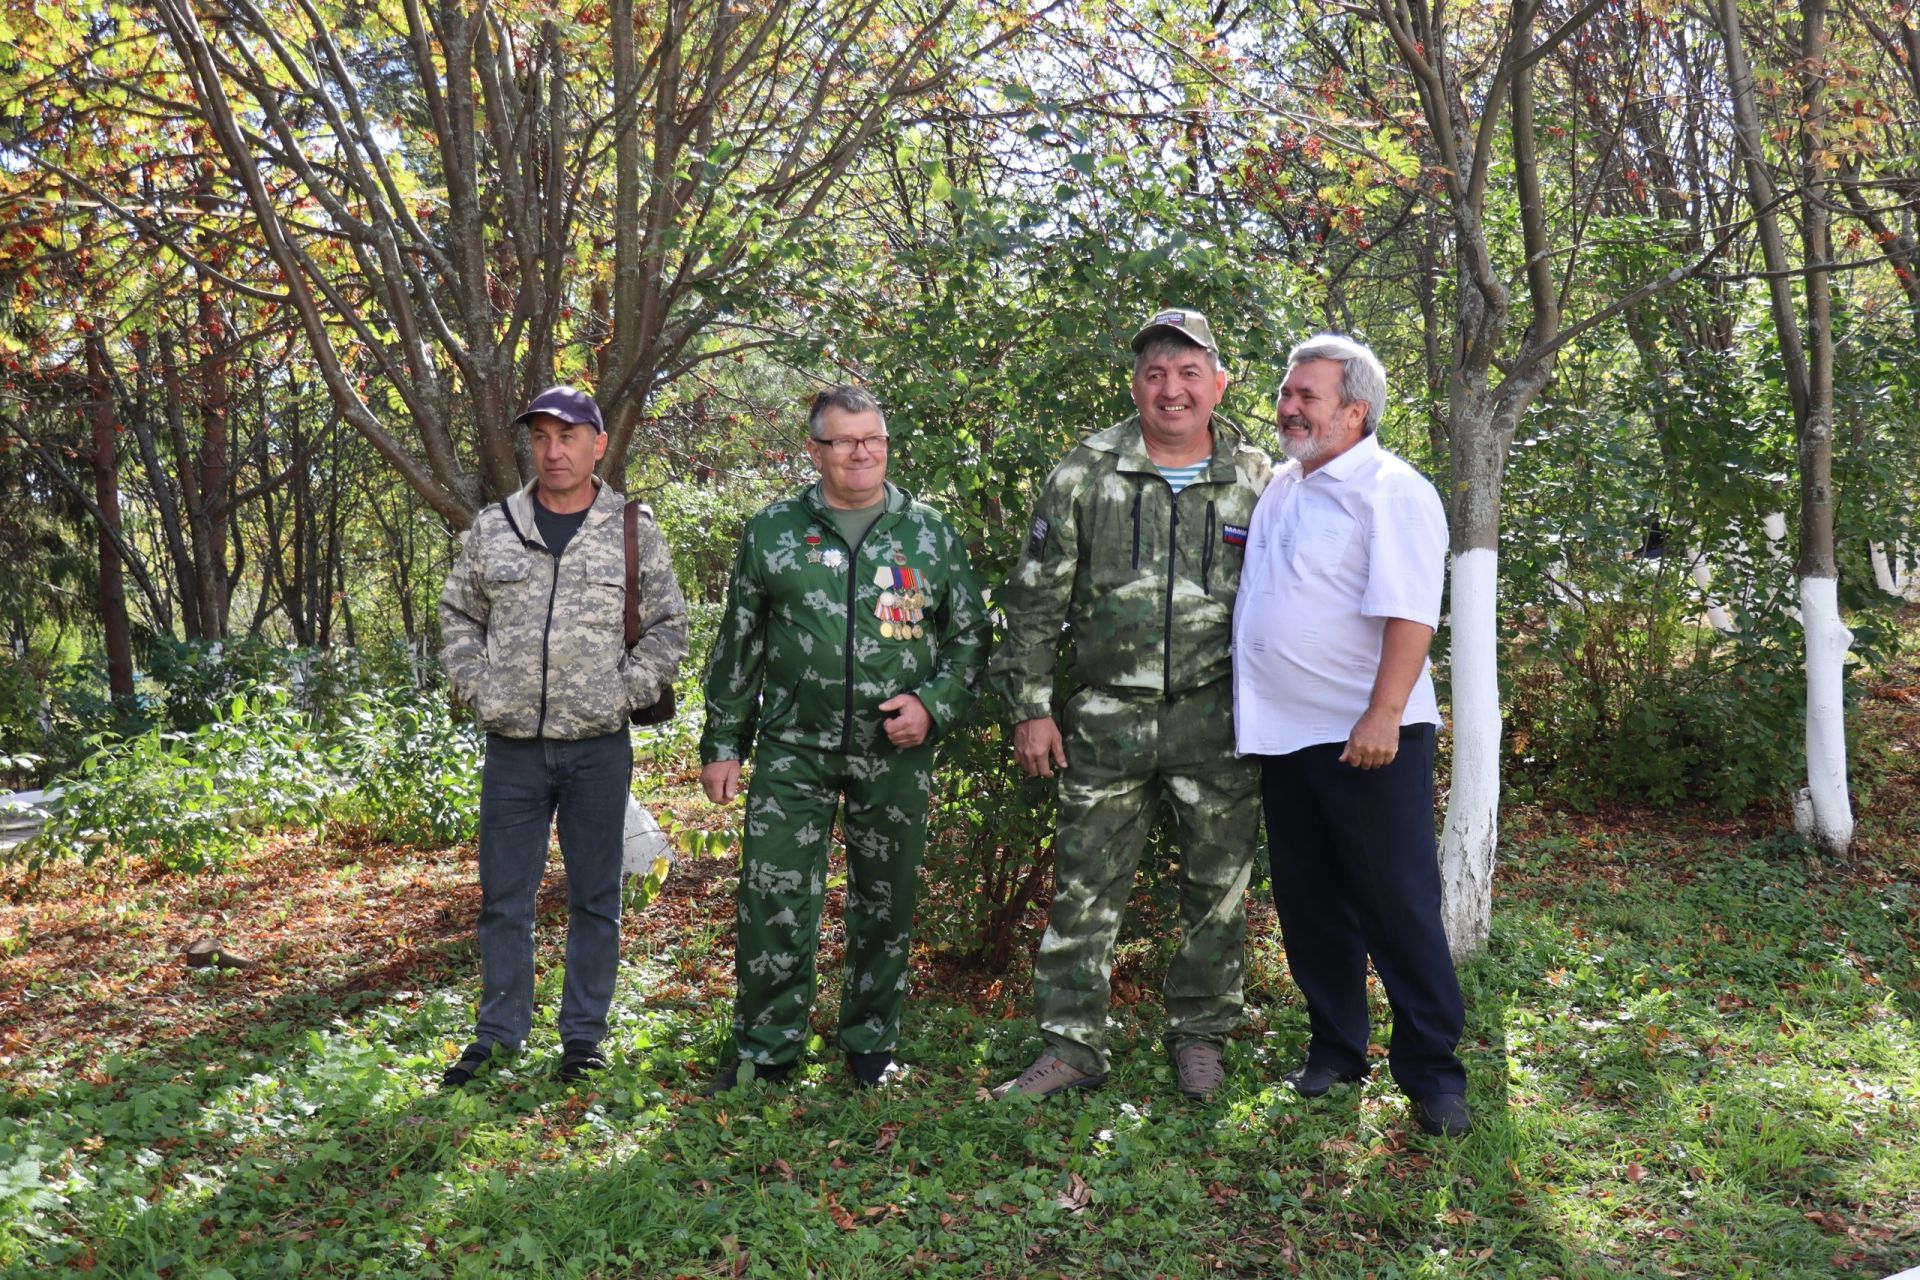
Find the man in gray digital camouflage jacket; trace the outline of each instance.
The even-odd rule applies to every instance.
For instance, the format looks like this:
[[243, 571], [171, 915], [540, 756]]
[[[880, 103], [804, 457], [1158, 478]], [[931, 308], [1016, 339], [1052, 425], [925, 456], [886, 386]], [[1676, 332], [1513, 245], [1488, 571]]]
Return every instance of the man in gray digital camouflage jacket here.
[[623, 498], [593, 474], [608, 444], [599, 408], [585, 392], [556, 386], [540, 393], [516, 421], [527, 427], [536, 476], [527, 486], [480, 511], [466, 535], [441, 597], [442, 658], [456, 701], [470, 708], [487, 737], [480, 806], [479, 863], [482, 905], [477, 927], [483, 988], [473, 1041], [442, 1076], [443, 1088], [464, 1085], [498, 1052], [518, 1051], [532, 1028], [535, 908], [556, 816], [570, 904], [560, 1019], [561, 1078], [574, 1081], [607, 1064], [602, 1049], [619, 956], [622, 834], [633, 766], [628, 717], [660, 699], [688, 650], [686, 607], [663, 539], [645, 507], [638, 522], [639, 640], [629, 650], [624, 643], [626, 580]]
[[[1271, 461], [1237, 427], [1214, 413], [1228, 380], [1206, 317], [1190, 309], [1167, 309], [1150, 316], [1133, 338], [1135, 416], [1086, 439], [1059, 464], [1041, 491], [1022, 556], [1000, 596], [1007, 632], [989, 667], [1014, 710], [1016, 760], [1030, 776], [1059, 776], [1054, 899], [1034, 974], [1036, 1014], [1046, 1049], [1025, 1072], [996, 1091], [1040, 1096], [1099, 1085], [1109, 1072], [1105, 1035], [1113, 953], [1137, 863], [1164, 796], [1177, 825], [1180, 940], [1163, 983], [1168, 1042], [1181, 1092], [1196, 1099], [1208, 1097], [1223, 1081], [1222, 1045], [1241, 1015], [1245, 904], [1259, 816], [1258, 772], [1235, 755], [1230, 670], [1231, 624], [1251, 513], [1271, 474]], [[1070, 691], [1056, 707], [1052, 682], [1063, 631], [1070, 650]]]

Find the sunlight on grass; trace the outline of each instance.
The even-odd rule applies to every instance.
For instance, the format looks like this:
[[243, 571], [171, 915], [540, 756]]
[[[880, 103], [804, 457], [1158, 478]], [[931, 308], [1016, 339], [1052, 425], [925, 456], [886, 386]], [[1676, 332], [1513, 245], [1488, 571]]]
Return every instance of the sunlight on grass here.
[[[857, 1093], [824, 1040], [792, 1088], [752, 1085], [718, 1100], [696, 1096], [725, 1032], [725, 999], [655, 998], [724, 956], [723, 938], [695, 917], [652, 959], [623, 968], [607, 1071], [583, 1089], [554, 1079], [558, 965], [540, 973], [541, 1023], [529, 1048], [456, 1094], [431, 1084], [467, 1032], [471, 990], [393, 991], [307, 1025], [265, 1019], [222, 1041], [201, 1034], [10, 1088], [0, 1119], [0, 1267], [111, 1275], [784, 1276], [1016, 1275], [1821, 1276], [1893, 1272], [1920, 1251], [1920, 1042], [1912, 1019], [1920, 973], [1908, 940], [1914, 898], [1900, 886], [1857, 885], [1789, 855], [1695, 849], [1678, 877], [1669, 859], [1625, 846], [1571, 869], [1560, 855], [1528, 861], [1499, 906], [1493, 949], [1462, 972], [1471, 1014], [1465, 1051], [1480, 1128], [1454, 1145], [1419, 1138], [1383, 1067], [1368, 1084], [1305, 1102], [1275, 1084], [1305, 1042], [1298, 999], [1256, 938], [1257, 1009], [1228, 1054], [1229, 1086], [1210, 1107], [1186, 1103], [1172, 1086], [1153, 1000], [1114, 1008], [1114, 1079], [1085, 1098], [985, 1103], [980, 1091], [1020, 1070], [1039, 1044], [1019, 998], [1002, 1019], [935, 997], [910, 1004], [899, 1087]], [[832, 1027], [832, 973], [815, 1028]]]

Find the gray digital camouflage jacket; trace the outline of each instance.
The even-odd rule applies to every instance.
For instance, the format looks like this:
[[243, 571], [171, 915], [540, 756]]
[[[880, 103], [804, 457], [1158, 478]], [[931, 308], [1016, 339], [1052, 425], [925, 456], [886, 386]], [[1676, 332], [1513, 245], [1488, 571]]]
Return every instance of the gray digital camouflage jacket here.
[[1020, 558], [996, 601], [1006, 617], [1005, 633], [989, 669], [1017, 722], [1051, 715], [1055, 664], [1064, 624], [1071, 649], [1069, 673], [1075, 685], [1176, 695], [1229, 676], [1232, 619], [1252, 510], [1272, 475], [1271, 459], [1218, 414], [1212, 420], [1214, 449], [1210, 466], [1177, 496], [1149, 457], [1137, 415], [1087, 438], [1056, 467], [1041, 491]]
[[577, 740], [626, 728], [631, 710], [652, 705], [670, 683], [688, 650], [687, 612], [664, 539], [645, 507], [638, 528], [641, 640], [629, 651], [624, 648], [625, 569], [622, 495], [602, 483], [582, 525], [557, 558], [546, 548], [534, 521], [533, 483], [506, 498], [512, 521], [495, 502], [482, 509], [465, 535], [439, 602], [444, 642], [441, 657], [457, 702], [472, 708], [480, 728], [510, 737]]
[[[794, 747], [864, 754], [887, 749], [879, 703], [909, 691], [921, 698], [939, 735], [968, 710], [984, 663], [989, 634], [981, 593], [963, 542], [941, 513], [888, 482], [884, 510], [856, 547], [847, 547], [822, 506], [818, 485], [769, 505], [750, 518], [743, 533], [705, 683], [707, 719], [700, 750], [703, 763], [747, 758], [756, 736]], [[903, 594], [912, 598], [891, 612], [881, 600]]]

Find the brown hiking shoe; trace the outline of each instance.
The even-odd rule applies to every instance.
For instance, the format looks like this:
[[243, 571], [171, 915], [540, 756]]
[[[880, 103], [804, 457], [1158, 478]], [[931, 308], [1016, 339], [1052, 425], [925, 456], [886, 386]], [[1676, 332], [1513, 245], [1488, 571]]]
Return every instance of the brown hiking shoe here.
[[1016, 1092], [1034, 1097], [1045, 1098], [1069, 1089], [1091, 1090], [1104, 1083], [1108, 1076], [1083, 1072], [1050, 1053], [1044, 1053], [1015, 1079], [1004, 1083], [992, 1091], [994, 1099], [1003, 1099]]
[[1204, 1042], [1194, 1042], [1176, 1046], [1172, 1055], [1179, 1089], [1189, 1099], [1205, 1101], [1222, 1085], [1225, 1074], [1220, 1046]]

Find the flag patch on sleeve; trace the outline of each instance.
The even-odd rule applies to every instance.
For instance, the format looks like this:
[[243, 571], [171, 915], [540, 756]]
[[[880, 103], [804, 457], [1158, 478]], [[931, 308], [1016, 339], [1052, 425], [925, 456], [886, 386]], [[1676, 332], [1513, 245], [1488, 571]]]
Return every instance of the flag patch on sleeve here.
[[1043, 558], [1045, 543], [1050, 527], [1049, 522], [1043, 517], [1035, 517], [1031, 525], [1028, 555], [1038, 558]]
[[1243, 547], [1247, 545], [1249, 531], [1247, 527], [1228, 523], [1223, 525], [1222, 539], [1226, 544]]

